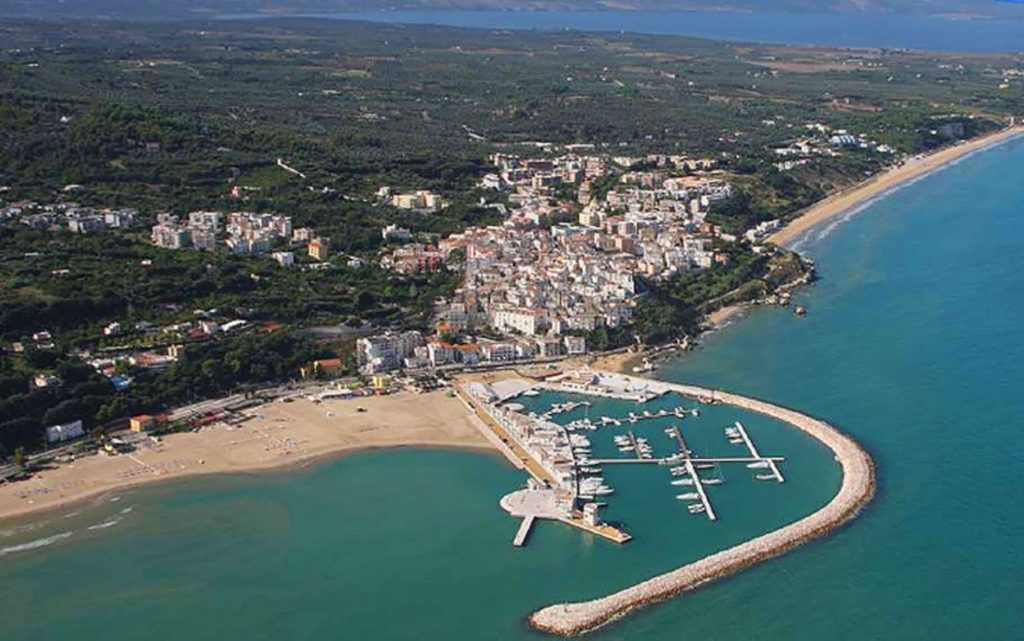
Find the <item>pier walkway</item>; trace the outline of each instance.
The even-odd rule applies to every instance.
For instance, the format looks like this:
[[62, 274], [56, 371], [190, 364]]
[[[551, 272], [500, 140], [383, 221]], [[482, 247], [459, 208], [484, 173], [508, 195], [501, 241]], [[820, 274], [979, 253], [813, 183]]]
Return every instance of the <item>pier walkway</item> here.
[[[597, 466], [609, 464], [644, 464], [667, 465], [684, 462], [681, 458], [673, 457], [653, 458], [648, 459], [628, 458], [588, 459], [588, 464]], [[757, 458], [745, 457], [691, 457], [692, 462], [696, 464], [737, 463], [747, 463], [765, 461], [777, 463], [786, 461], [785, 457], [777, 456], [758, 456]]]
[[527, 515], [522, 521], [513, 540], [512, 545], [516, 547], [522, 547], [525, 543], [527, 538], [536, 518], [534, 515]]
[[680, 448], [679, 453], [683, 456], [685, 466], [702, 503], [705, 509], [705, 514], [710, 521], [716, 521], [717, 517], [709, 498], [706, 493], [703, 486], [702, 480], [696, 468], [692, 457], [683, 437], [680, 429], [676, 427], [674, 432]]
[[779, 483], [784, 483], [784, 478], [781, 472], [775, 462], [769, 458], [765, 458], [761, 457], [752, 440], [749, 436], [744, 426], [739, 421], [735, 421], [735, 426], [746, 446], [750, 452], [751, 456], [759, 461], [763, 461], [768, 464], [769, 469], [775, 478]]

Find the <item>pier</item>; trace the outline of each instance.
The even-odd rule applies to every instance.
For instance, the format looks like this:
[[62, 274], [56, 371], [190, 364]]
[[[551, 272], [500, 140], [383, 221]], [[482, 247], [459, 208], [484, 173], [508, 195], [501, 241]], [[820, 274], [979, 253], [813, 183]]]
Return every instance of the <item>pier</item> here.
[[636, 456], [636, 460], [642, 461], [653, 460], [651, 454], [646, 454], [641, 451], [641, 445], [636, 436], [632, 431], [627, 431], [627, 435], [634, 450]]
[[707, 518], [712, 522], [718, 520], [710, 501], [704, 489], [702, 481], [697, 470], [693, 459], [683, 437], [680, 428], [674, 428], [676, 438], [679, 445], [679, 453], [683, 458], [685, 466], [702, 503], [704, 507]]
[[534, 515], [527, 515], [522, 521], [517, 531], [513, 540], [512, 545], [516, 547], [523, 547], [536, 518]]
[[[679, 456], [643, 459], [633, 458], [622, 458], [588, 459], [588, 464], [593, 466], [624, 464], [640, 464], [669, 465], [684, 462]], [[784, 462], [786, 457], [778, 456], [767, 457], [761, 456], [757, 458], [745, 457], [691, 457], [693, 464], [746, 463], [764, 461], [770, 461], [776, 463]]]
[[752, 458], [757, 459], [758, 462], [762, 461], [766, 463], [772, 474], [779, 483], [784, 483], [784, 478], [775, 461], [770, 458], [761, 457], [752, 440], [749, 436], [744, 426], [739, 421], [735, 421], [735, 426], [749, 451]]

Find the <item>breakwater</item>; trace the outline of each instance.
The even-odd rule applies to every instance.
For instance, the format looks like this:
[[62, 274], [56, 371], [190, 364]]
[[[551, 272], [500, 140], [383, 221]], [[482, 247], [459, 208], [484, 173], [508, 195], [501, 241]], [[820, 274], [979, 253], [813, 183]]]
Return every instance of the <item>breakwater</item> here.
[[627, 376], [599, 373], [602, 383], [614, 387], [635, 389], [640, 386], [654, 392], [674, 391], [687, 396], [714, 400], [769, 416], [791, 424], [819, 441], [832, 451], [841, 467], [843, 476], [840, 489], [830, 502], [814, 513], [786, 526], [601, 598], [585, 602], [556, 604], [537, 611], [529, 616], [530, 625], [542, 631], [563, 636], [583, 634], [623, 616], [637, 608], [664, 600], [783, 553], [805, 542], [831, 532], [853, 518], [872, 497], [875, 490], [875, 466], [868, 453], [855, 441], [824, 421], [791, 409], [749, 397], [695, 386], [673, 384]]

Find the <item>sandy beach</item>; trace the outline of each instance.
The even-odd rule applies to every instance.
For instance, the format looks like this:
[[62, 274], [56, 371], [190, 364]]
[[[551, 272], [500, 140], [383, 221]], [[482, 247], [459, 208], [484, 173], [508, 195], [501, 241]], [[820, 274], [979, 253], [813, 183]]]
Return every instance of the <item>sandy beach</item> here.
[[328, 401], [318, 404], [301, 398], [290, 403], [274, 402], [244, 411], [251, 418], [235, 428], [216, 424], [197, 433], [171, 434], [161, 438], [159, 443], [150, 440], [131, 454], [115, 456], [93, 455], [37, 472], [30, 480], [0, 485], [0, 520], [62, 508], [91, 498], [144, 484], [198, 475], [261, 471], [301, 464], [320, 457], [373, 448], [411, 446], [493, 449], [474, 423], [462, 402], [443, 391], [422, 394], [404, 392], [390, 396]]
[[1018, 125], [920, 157], [916, 157], [897, 167], [882, 173], [852, 188], [836, 193], [812, 206], [782, 229], [768, 238], [770, 242], [783, 246], [793, 241], [808, 230], [829, 219], [848, 211], [905, 183], [925, 175], [964, 156], [997, 144], [1024, 133], [1024, 126]]

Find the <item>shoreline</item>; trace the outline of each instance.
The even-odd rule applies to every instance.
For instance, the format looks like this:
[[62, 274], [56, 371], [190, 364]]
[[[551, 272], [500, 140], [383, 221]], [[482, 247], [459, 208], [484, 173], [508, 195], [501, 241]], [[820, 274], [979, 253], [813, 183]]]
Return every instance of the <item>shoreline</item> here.
[[1001, 144], [1024, 134], [1024, 125], [1014, 125], [972, 140], [964, 141], [954, 146], [941, 149], [928, 155], [914, 158], [897, 167], [887, 170], [849, 188], [835, 193], [809, 207], [778, 231], [768, 237], [767, 241], [783, 247], [787, 246], [818, 225], [858, 207], [873, 199], [881, 197], [906, 184], [941, 169], [966, 156]]
[[787, 423], [819, 441], [833, 452], [842, 469], [843, 477], [839, 491], [826, 505], [813, 513], [785, 526], [603, 597], [584, 602], [555, 604], [536, 611], [527, 617], [529, 624], [540, 631], [561, 636], [574, 636], [586, 633], [612, 622], [643, 606], [663, 601], [787, 552], [807, 542], [832, 532], [855, 518], [876, 492], [875, 464], [868, 452], [853, 439], [826, 422], [801, 412], [753, 398], [712, 389], [630, 377], [634, 380], [649, 382], [652, 388], [667, 389], [692, 397], [712, 397], [724, 403], [767, 415]]
[[[197, 432], [172, 433], [129, 454], [116, 456], [90, 455], [34, 473], [30, 479], [0, 485], [0, 525], [38, 514], [56, 513], [93, 501], [105, 495], [158, 483], [205, 476], [266, 473], [300, 468], [326, 460], [375, 449], [407, 448], [456, 449], [501, 454], [466, 413], [461, 402], [440, 392], [425, 394], [401, 393], [389, 396], [334, 402], [317, 405], [303, 399], [290, 403], [269, 403], [246, 410], [248, 421], [233, 429], [218, 425]], [[367, 406], [368, 413], [359, 413], [357, 406]]]

